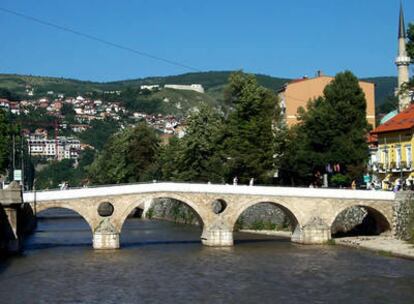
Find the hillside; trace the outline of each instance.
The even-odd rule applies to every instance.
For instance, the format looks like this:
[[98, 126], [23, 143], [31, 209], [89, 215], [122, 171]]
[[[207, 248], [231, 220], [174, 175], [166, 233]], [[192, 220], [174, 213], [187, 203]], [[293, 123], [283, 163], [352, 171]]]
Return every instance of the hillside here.
[[371, 78], [367, 78], [361, 79], [375, 84], [375, 86], [376, 106], [379, 106], [385, 103], [387, 97], [394, 96], [394, 92], [396, 87], [397, 87], [397, 77], [373, 77]]
[[[103, 92], [108, 91], [123, 91], [128, 88], [135, 89], [144, 84], [157, 84], [161, 85], [168, 84], [186, 84], [197, 83], [203, 85], [206, 91], [205, 95], [190, 91], [162, 90], [149, 97], [139, 98], [138, 102], [148, 103], [154, 101], [151, 107], [162, 112], [169, 111], [173, 114], [184, 112], [190, 108], [197, 106], [198, 103], [203, 102], [216, 106], [220, 105], [223, 97], [223, 91], [227, 82], [231, 71], [209, 71], [211, 72], [188, 73], [180, 75], [161, 77], [154, 77], [108, 82], [101, 82], [83, 81], [71, 79], [25, 75], [5, 74], [0, 74], [0, 89], [3, 88], [7, 89], [23, 98], [27, 98], [26, 88], [30, 87], [34, 89], [34, 97], [40, 97], [45, 96], [48, 92], [53, 91], [55, 95], [61, 93], [67, 96], [72, 96], [93, 94], [95, 96], [102, 96]], [[362, 79], [376, 84], [376, 102], [377, 106], [383, 104], [388, 96], [392, 96], [396, 85], [396, 77], [373, 77]], [[268, 88], [276, 91], [289, 79], [257, 74], [256, 76], [260, 84]]]

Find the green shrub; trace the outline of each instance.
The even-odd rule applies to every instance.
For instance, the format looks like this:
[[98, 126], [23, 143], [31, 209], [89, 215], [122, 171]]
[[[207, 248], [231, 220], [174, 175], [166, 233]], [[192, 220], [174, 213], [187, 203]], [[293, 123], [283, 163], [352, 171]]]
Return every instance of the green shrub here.
[[147, 212], [146, 214], [146, 218], [150, 219], [153, 218], [154, 214], [154, 208], [152, 207], [150, 207]]
[[234, 229], [236, 231], [238, 231], [244, 228], [244, 223], [245, 225], [244, 218], [245, 217], [241, 216], [237, 219]]
[[335, 187], [344, 187], [349, 185], [350, 183], [349, 177], [346, 176], [342, 174], [338, 173], [331, 177], [331, 185]]

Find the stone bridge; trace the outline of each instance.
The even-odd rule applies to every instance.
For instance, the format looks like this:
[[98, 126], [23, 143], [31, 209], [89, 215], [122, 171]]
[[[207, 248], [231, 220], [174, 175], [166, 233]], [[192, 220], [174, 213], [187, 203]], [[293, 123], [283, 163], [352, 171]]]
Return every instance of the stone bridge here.
[[23, 201], [30, 204], [35, 214], [50, 208], [66, 208], [74, 211], [84, 218], [89, 225], [93, 236], [93, 246], [97, 249], [119, 248], [119, 237], [124, 223], [129, 214], [136, 208], [140, 206], [147, 209], [154, 199], [168, 198], [180, 201], [186, 204], [194, 210], [203, 226], [201, 238], [203, 244], [213, 246], [233, 246], [233, 232], [237, 219], [245, 210], [253, 205], [266, 202], [274, 204], [281, 208], [290, 218], [294, 224], [292, 236], [292, 241], [305, 244], [321, 244], [331, 240], [331, 227], [338, 215], [347, 208], [355, 206], [364, 206], [374, 218], [379, 231], [393, 230], [393, 207], [395, 203], [395, 194], [391, 192], [336, 189], [326, 189], [250, 186], [172, 183], [152, 183], [150, 184], [136, 184], [104, 186], [100, 187], [50, 191], [27, 192], [23, 194]]

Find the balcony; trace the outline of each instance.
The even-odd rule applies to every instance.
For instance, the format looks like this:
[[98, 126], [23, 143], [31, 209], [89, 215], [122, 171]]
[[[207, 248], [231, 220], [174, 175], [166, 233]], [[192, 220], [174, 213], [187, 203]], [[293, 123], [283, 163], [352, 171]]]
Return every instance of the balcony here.
[[387, 164], [378, 163], [377, 166], [379, 168], [378, 171], [381, 172], [402, 172], [400, 171], [406, 172], [410, 172], [414, 170], [414, 162], [410, 161], [409, 162], [405, 161], [402, 161], [398, 162], [390, 162], [387, 166]]

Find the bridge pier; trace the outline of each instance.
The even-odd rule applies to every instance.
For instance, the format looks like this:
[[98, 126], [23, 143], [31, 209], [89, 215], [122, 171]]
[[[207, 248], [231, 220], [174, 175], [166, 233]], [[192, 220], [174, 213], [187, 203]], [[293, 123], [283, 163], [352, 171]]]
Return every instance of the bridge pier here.
[[111, 221], [109, 217], [103, 217], [98, 226], [94, 229], [93, 238], [93, 249], [118, 249], [120, 246], [120, 234], [115, 228]]
[[107, 233], [95, 232], [93, 235], [93, 248], [96, 249], [118, 249], [120, 246], [120, 237], [118, 233]]
[[2, 217], [4, 221], [2, 226], [2, 247], [9, 253], [15, 253], [19, 252], [21, 248], [21, 244], [20, 239], [18, 228], [18, 207], [14, 207], [7, 206], [9, 207], [3, 207], [3, 211], [4, 213]]
[[292, 242], [304, 244], [324, 244], [328, 242], [331, 238], [331, 230], [329, 226], [321, 219], [317, 217], [313, 218], [306, 224], [303, 227], [297, 226], [294, 231], [291, 238]]
[[208, 246], [215, 246], [219, 247], [228, 246], [233, 246], [233, 231], [229, 229], [226, 227], [220, 227], [220, 225], [215, 225], [211, 227], [204, 227], [203, 230], [202, 237], [201, 235], [202, 244]]
[[20, 252], [21, 248], [21, 241], [24, 235], [32, 231], [36, 225], [36, 219], [29, 204], [23, 204], [21, 188], [19, 184], [14, 182], [9, 185], [8, 189], [0, 190], [0, 252], [11, 254]]

